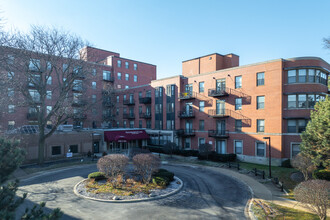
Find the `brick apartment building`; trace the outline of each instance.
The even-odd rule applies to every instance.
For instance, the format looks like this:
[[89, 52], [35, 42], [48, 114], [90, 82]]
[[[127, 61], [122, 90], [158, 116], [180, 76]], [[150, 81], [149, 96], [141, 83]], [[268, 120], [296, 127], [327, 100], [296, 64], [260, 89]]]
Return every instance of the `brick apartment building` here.
[[[300, 134], [304, 129], [310, 117], [310, 112], [316, 102], [323, 99], [328, 93], [327, 81], [330, 68], [329, 64], [320, 58], [314, 57], [303, 57], [288, 59], [278, 59], [239, 67], [239, 57], [234, 54], [221, 55], [216, 53], [196, 58], [182, 62], [182, 75], [175, 76], [156, 80], [156, 66], [149, 64], [123, 58], [117, 53], [90, 47], [85, 47], [86, 55], [85, 60], [95, 67], [94, 77], [83, 83], [91, 84], [88, 94], [102, 97], [104, 85], [111, 84], [116, 88], [115, 103], [107, 101], [95, 106], [82, 120], [74, 120], [67, 123], [86, 128], [94, 128], [93, 132], [102, 136], [98, 140], [99, 151], [110, 151], [117, 148], [124, 149], [134, 146], [146, 145], [146, 140], [149, 136], [148, 144], [161, 146], [169, 141], [176, 142], [181, 149], [193, 149], [198, 150], [200, 144], [209, 143], [217, 153], [235, 153], [241, 160], [259, 163], [266, 163], [268, 159], [268, 143], [263, 137], [270, 137], [271, 141], [273, 163], [279, 165], [283, 159], [290, 158], [299, 152]], [[26, 116], [28, 110], [26, 109], [5, 114], [0, 121], [2, 128], [19, 127], [23, 125], [33, 124]], [[89, 145], [83, 147], [81, 142], [78, 148], [79, 153], [86, 151]], [[108, 121], [106, 116], [114, 116], [116, 121]], [[63, 143], [60, 153], [64, 154], [66, 148]], [[46, 144], [51, 148], [55, 142]]]

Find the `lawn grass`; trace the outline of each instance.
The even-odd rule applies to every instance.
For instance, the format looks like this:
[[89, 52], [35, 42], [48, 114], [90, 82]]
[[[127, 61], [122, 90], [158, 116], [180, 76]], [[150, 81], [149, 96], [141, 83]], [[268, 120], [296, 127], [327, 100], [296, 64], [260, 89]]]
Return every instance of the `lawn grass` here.
[[[280, 220], [284, 219], [289, 220], [316, 220], [320, 218], [317, 215], [295, 209], [290, 208], [282, 206], [272, 203], [262, 202], [264, 203], [271, 207], [271, 208], [277, 212], [274, 216], [268, 216], [269, 219]], [[254, 203], [252, 209], [256, 218], [259, 219], [267, 219], [267, 216], [262, 208]]]

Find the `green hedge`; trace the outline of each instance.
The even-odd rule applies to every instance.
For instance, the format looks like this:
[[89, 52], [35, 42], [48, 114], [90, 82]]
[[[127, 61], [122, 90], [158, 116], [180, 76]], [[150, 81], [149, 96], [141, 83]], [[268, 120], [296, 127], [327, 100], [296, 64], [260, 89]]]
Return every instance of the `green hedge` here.
[[313, 173], [313, 177], [316, 179], [318, 179], [330, 181], [330, 170], [325, 169], [323, 170], [317, 170]]
[[153, 175], [152, 182], [160, 186], [166, 186], [170, 184], [170, 182], [174, 180], [174, 173], [170, 172], [165, 169], [159, 169], [158, 172], [154, 173]]
[[94, 173], [90, 173], [88, 176], [89, 179], [93, 179], [98, 180], [105, 179], [105, 174], [102, 172], [92, 172]]

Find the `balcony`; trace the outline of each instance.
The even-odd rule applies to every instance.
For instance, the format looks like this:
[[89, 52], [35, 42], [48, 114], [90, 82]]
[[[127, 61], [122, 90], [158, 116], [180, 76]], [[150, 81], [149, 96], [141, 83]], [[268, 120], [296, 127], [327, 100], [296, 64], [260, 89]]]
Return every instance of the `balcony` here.
[[128, 100], [124, 100], [123, 104], [126, 105], [135, 105], [135, 103], [134, 99], [130, 99]]
[[74, 86], [72, 89], [73, 92], [83, 92], [83, 88], [82, 87]]
[[102, 105], [103, 103], [103, 106], [108, 107], [112, 107], [116, 104], [108, 100], [103, 100]]
[[76, 79], [85, 79], [86, 78], [84, 74], [80, 71], [73, 71], [72, 74], [73, 78]]
[[229, 138], [229, 134], [228, 130], [208, 130], [208, 135], [209, 137], [220, 138]]
[[232, 111], [228, 109], [212, 109], [208, 111], [209, 116], [216, 118], [225, 118], [230, 116]]
[[178, 113], [178, 117], [181, 118], [195, 118], [195, 114], [193, 110], [188, 111], [186, 110], [182, 111], [179, 111]]
[[79, 120], [84, 119], [88, 118], [87, 117], [87, 115], [82, 113], [74, 113], [73, 115], [73, 119]]
[[30, 112], [32, 113], [27, 113], [27, 119], [30, 120], [38, 120], [38, 116], [37, 112]]
[[73, 106], [75, 107], [84, 106], [88, 103], [87, 102], [85, 99], [79, 99], [77, 100], [73, 100], [72, 105]]
[[114, 77], [105, 77], [104, 76], [103, 81], [110, 82], [114, 82]]
[[115, 119], [115, 115], [109, 114], [111, 113], [105, 113], [107, 114], [102, 114], [103, 121], [104, 120], [106, 120], [107, 121]]
[[129, 113], [131, 114], [123, 114], [123, 119], [135, 119], [135, 114], [133, 113]]
[[179, 93], [179, 99], [184, 100], [195, 99], [196, 97], [196, 92], [181, 92], [183, 93]]
[[151, 117], [151, 113], [140, 113], [139, 116], [141, 118], [150, 119]]
[[208, 96], [213, 97], [220, 97], [218, 98], [228, 96], [230, 94], [231, 90], [230, 88], [224, 87], [226, 88], [221, 88], [209, 89], [208, 92]]
[[151, 104], [151, 97], [143, 97], [139, 98], [139, 103], [142, 104]]
[[180, 130], [176, 130], [176, 135], [179, 136], [184, 137], [188, 137], [195, 136], [195, 130], [193, 129], [178, 129]]

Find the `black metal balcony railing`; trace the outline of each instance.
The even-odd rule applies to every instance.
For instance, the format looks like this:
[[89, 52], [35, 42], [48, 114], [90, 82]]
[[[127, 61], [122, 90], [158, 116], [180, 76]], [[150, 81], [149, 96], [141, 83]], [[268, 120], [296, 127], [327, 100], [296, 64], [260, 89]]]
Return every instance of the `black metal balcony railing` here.
[[178, 117], [181, 118], [194, 118], [195, 116], [195, 114], [193, 110], [185, 110], [183, 111], [179, 111], [178, 113]]
[[151, 113], [140, 113], [139, 116], [140, 118], [144, 118], [147, 119], [151, 118]]
[[195, 99], [196, 97], [196, 92], [181, 92], [183, 93], [179, 93], [179, 99], [186, 100], [191, 99]]
[[112, 107], [116, 104], [108, 100], [103, 100], [102, 105], [103, 103], [103, 106], [108, 107]]
[[225, 88], [221, 88], [209, 89], [208, 92], [208, 96], [215, 97], [221, 97], [228, 96], [230, 94], [231, 90], [230, 88], [224, 87]]
[[125, 105], [135, 105], [135, 103], [134, 99], [132, 100], [124, 100], [123, 103]]
[[82, 72], [78, 71], [73, 71], [72, 74], [75, 79], [77, 78], [84, 79], [85, 79], [85, 76]]
[[73, 118], [76, 119], [86, 119], [87, 117], [87, 115], [82, 113], [74, 113]]
[[222, 138], [227, 138], [229, 137], [229, 133], [228, 130], [208, 130], [208, 135], [209, 137]]
[[134, 113], [130, 113], [128, 114], [123, 114], [123, 118], [126, 119], [135, 119], [135, 114]]
[[30, 120], [37, 120], [38, 119], [38, 115], [37, 112], [30, 112], [32, 113], [27, 113], [27, 119]]
[[178, 136], [186, 137], [191, 136], [195, 136], [195, 130], [193, 129], [178, 129], [180, 130], [176, 130], [177, 137]]
[[72, 88], [72, 91], [77, 92], [82, 92], [83, 91], [83, 87], [80, 87], [76, 86]]
[[75, 100], [72, 102], [72, 106], [83, 106], [87, 104], [87, 101], [84, 99], [78, 99], [80, 100]]
[[142, 97], [140, 98], [139, 99], [139, 103], [144, 104], [150, 104], [151, 102], [151, 97]]
[[111, 114], [107, 114], [109, 113], [105, 114], [102, 114], [103, 121], [104, 120], [111, 120], [115, 118], [115, 115]]
[[218, 118], [228, 117], [230, 116], [232, 111], [228, 109], [212, 109], [208, 111], [208, 113], [211, 117]]
[[102, 81], [113, 82], [114, 82], [114, 77], [106, 77], [102, 79], [104, 80]]

